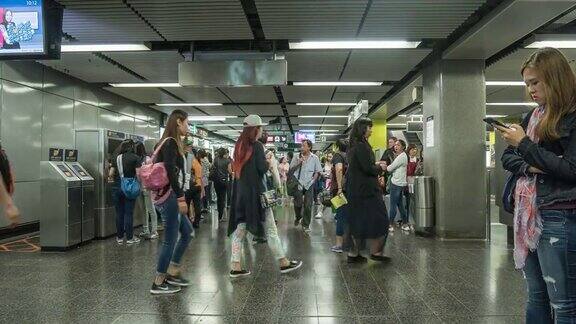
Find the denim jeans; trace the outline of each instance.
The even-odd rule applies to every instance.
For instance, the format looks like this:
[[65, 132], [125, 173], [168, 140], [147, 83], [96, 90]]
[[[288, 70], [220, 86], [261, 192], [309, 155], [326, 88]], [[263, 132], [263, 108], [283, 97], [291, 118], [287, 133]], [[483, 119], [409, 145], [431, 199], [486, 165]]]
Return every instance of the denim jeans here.
[[[279, 260], [285, 258], [285, 252], [278, 234], [273, 212], [271, 208], [267, 208], [265, 211], [265, 233], [268, 245], [275, 259]], [[244, 242], [248, 236], [249, 241], [252, 241], [253, 236], [249, 233], [247, 233], [246, 227], [246, 223], [239, 223], [236, 229], [233, 233], [231, 239], [231, 247], [232, 251], [231, 256], [231, 262], [241, 262], [244, 255]]]
[[346, 214], [347, 210], [347, 206], [345, 205], [337, 209], [335, 213], [336, 227], [336, 236], [344, 236], [345, 231], [345, 227], [347, 219], [347, 215]]
[[[173, 192], [168, 199], [164, 203], [157, 206], [162, 216], [163, 221], [165, 225], [164, 232], [164, 238], [158, 260], [157, 269], [157, 274], [165, 274], [167, 271], [170, 264], [179, 265], [183, 255], [191, 239], [192, 225], [187, 216], [179, 214], [177, 199]], [[180, 231], [180, 236], [178, 239], [178, 234]]]
[[114, 202], [116, 213], [116, 217], [117, 239], [123, 239], [125, 235], [128, 241], [129, 240], [133, 239], [133, 214], [136, 200], [128, 199], [119, 187], [113, 187], [112, 190], [113, 204]]
[[217, 199], [218, 218], [220, 221], [223, 217], [226, 203], [227, 185], [226, 183], [221, 183], [215, 182], [214, 185], [216, 193]]
[[397, 209], [399, 210], [402, 218], [402, 222], [405, 224], [409, 223], [408, 215], [406, 210], [406, 206], [403, 202], [403, 198], [405, 187], [397, 186], [390, 182], [390, 223], [393, 224], [396, 217]]
[[150, 192], [147, 190], [143, 190], [141, 196], [144, 201], [145, 210], [146, 212], [144, 216], [143, 233], [146, 234], [153, 234], [157, 232], [157, 219], [158, 219], [155, 206], [153, 204]]
[[555, 313], [556, 324], [576, 323], [576, 210], [540, 210], [543, 223], [543, 231], [536, 251], [529, 253], [524, 269], [528, 290], [528, 301], [526, 311], [526, 324], [539, 324], [554, 323], [553, 317]]

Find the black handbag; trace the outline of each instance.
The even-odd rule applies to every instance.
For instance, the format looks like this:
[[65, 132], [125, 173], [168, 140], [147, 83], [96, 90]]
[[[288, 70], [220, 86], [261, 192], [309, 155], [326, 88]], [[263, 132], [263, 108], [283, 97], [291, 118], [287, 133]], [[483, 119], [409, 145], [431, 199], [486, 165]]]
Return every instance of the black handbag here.
[[515, 205], [515, 197], [514, 199], [516, 184], [519, 177], [511, 172], [506, 181], [503, 192], [502, 199], [502, 206], [506, 212], [513, 214]]
[[299, 190], [300, 184], [298, 178], [299, 178], [301, 174], [301, 170], [302, 166], [300, 164], [298, 176], [297, 178], [294, 174], [294, 172], [289, 173], [288, 178], [286, 184], [287, 189], [287, 193], [288, 195], [293, 197], [297, 195]]

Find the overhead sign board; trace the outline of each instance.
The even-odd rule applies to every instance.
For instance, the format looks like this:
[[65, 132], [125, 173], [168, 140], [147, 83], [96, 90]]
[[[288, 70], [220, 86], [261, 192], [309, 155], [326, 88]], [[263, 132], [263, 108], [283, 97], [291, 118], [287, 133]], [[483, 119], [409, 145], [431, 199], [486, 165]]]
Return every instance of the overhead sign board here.
[[348, 126], [350, 126], [358, 119], [363, 116], [367, 116], [367, 115], [369, 111], [369, 104], [368, 100], [360, 100], [356, 105], [348, 117]]

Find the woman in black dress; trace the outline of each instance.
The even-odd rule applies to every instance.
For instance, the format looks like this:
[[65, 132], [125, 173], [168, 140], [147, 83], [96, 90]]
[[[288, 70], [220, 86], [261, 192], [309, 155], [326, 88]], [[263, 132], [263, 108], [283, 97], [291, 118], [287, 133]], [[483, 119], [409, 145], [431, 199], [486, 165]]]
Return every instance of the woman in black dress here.
[[367, 239], [370, 243], [370, 258], [375, 261], [385, 261], [389, 259], [383, 256], [384, 247], [387, 238], [389, 221], [381, 189], [378, 183], [378, 175], [385, 169], [385, 165], [377, 163], [371, 146], [367, 141], [372, 132], [372, 121], [367, 118], [361, 118], [354, 123], [350, 138], [348, 153], [349, 167], [348, 165], [346, 189], [350, 212], [348, 216], [349, 228], [354, 244], [348, 254], [348, 263], [355, 263], [366, 262], [366, 258], [360, 255], [358, 246], [361, 240]]
[[281, 273], [288, 273], [301, 267], [302, 261], [291, 261], [287, 259], [279, 237], [272, 213], [267, 213], [262, 206], [260, 197], [264, 191], [264, 177], [269, 168], [265, 157], [264, 146], [258, 140], [262, 135], [264, 125], [260, 117], [255, 115], [250, 115], [244, 119], [244, 129], [235, 145], [233, 169], [234, 173], [234, 180], [232, 194], [232, 203], [228, 230], [228, 234], [231, 238], [231, 266], [230, 277], [235, 278], [250, 275], [250, 271], [243, 269], [241, 262], [243, 254], [243, 246], [245, 242], [247, 233], [256, 237], [265, 237], [274, 257], [279, 261]]

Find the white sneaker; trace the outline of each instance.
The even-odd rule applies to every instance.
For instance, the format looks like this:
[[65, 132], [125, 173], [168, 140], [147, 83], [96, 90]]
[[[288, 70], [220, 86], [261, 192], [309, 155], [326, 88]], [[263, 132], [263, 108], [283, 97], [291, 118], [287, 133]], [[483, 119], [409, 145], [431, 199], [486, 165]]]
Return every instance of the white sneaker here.
[[116, 240], [118, 245], [122, 245], [124, 243], [124, 239], [122, 238], [117, 238]]
[[394, 232], [394, 227], [393, 226], [389, 226], [389, 232], [392, 232], [390, 233]]
[[406, 224], [402, 225], [402, 230], [405, 231], [410, 231], [411, 229], [410, 225]]
[[317, 213], [315, 217], [317, 219], [322, 219], [323, 217], [323, 212], [321, 211]]
[[159, 235], [158, 232], [154, 232], [154, 233], [150, 235], [150, 239], [158, 239]]
[[127, 241], [126, 244], [129, 245], [140, 243], [140, 239], [136, 237], [133, 237], [133, 239]]

